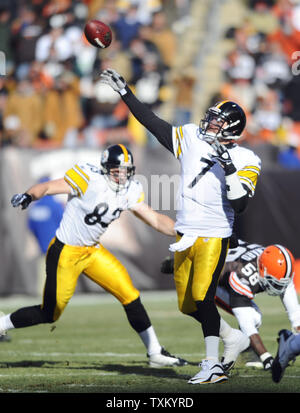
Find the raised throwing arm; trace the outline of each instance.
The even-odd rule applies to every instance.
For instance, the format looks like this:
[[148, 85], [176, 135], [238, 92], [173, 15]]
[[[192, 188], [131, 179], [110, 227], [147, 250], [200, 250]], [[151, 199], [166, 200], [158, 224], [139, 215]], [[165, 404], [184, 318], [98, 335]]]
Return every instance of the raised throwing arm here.
[[173, 153], [172, 129], [172, 125], [155, 115], [145, 104], [138, 100], [126, 83], [123, 77], [114, 70], [112, 69], [107, 69], [102, 72], [100, 76], [101, 82], [107, 84], [120, 94], [121, 97], [137, 120], [156, 137], [163, 146]]

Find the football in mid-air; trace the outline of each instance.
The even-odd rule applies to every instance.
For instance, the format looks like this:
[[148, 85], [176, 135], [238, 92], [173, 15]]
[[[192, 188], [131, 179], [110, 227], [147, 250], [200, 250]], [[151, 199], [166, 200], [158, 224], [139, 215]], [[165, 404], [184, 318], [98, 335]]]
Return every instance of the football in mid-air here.
[[106, 48], [111, 44], [112, 38], [112, 32], [109, 26], [106, 24], [100, 21], [96, 20], [91, 20], [86, 23], [84, 30], [85, 35], [90, 44], [91, 44], [96, 47], [101, 48]]

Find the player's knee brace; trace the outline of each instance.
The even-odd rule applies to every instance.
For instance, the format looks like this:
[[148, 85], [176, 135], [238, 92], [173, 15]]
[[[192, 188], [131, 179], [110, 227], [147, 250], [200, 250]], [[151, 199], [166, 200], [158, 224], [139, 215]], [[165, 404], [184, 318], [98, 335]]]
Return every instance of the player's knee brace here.
[[151, 323], [147, 313], [141, 301], [139, 296], [138, 298], [129, 304], [128, 305], [124, 305], [124, 309], [126, 313], [129, 322], [132, 327], [135, 331], [139, 333], [145, 330], [151, 326]]
[[11, 314], [11, 320], [15, 328], [19, 328], [31, 326], [46, 323], [52, 323], [56, 320], [53, 319], [53, 314], [50, 314], [43, 310], [40, 305], [36, 305], [38, 306], [34, 306], [22, 308]]

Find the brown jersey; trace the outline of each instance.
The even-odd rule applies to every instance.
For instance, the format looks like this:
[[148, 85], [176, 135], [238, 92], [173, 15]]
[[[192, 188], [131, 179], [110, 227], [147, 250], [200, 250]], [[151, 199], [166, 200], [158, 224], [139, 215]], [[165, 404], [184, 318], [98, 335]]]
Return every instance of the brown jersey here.
[[264, 248], [263, 246], [256, 244], [250, 244], [243, 241], [239, 240], [239, 247], [229, 250], [224, 268], [220, 277], [219, 286], [225, 288], [229, 294], [230, 306], [232, 308], [252, 305], [251, 301], [257, 293], [265, 291], [259, 283], [259, 278], [258, 274], [257, 261], [258, 256], [263, 252]]

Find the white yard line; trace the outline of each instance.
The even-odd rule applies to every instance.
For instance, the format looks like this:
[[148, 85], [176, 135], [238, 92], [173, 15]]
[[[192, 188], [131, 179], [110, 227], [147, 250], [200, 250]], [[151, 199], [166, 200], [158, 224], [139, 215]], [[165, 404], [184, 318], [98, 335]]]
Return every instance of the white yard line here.
[[[26, 352], [23, 350], [18, 351], [4, 350], [0, 350], [0, 354], [12, 355], [16, 355], [21, 354], [22, 356], [43, 357], [70, 357], [74, 356], [75, 357], [116, 357], [120, 358], [125, 357], [140, 357], [145, 358], [145, 353], [116, 353], [112, 352], [94, 353], [78, 353], [56, 352]], [[180, 356], [189, 357], [198, 357], [200, 358], [204, 356], [204, 353], [185, 353]], [[1, 360], [0, 363], [1, 365]]]
[[[36, 377], [47, 377], [51, 376], [54, 377], [63, 377], [59, 374], [57, 374], [49, 373], [48, 372], [44, 374], [43, 373], [33, 374], [22, 374], [22, 378], [25, 377], [31, 377], [29, 378]], [[88, 375], [91, 376], [114, 376], [120, 374], [116, 372], [89, 372]], [[64, 374], [64, 377], [80, 376], [85, 375], [86, 377], [87, 373], [84, 371], [82, 372], [75, 372]], [[20, 378], [20, 374], [12, 374], [8, 372], [7, 374], [0, 374], [0, 378], [4, 377], [15, 378]]]
[[[98, 294], [94, 293], [88, 294], [75, 294], [70, 301], [69, 306], [92, 305], [104, 303], [118, 303], [115, 297], [105, 292], [101, 292]], [[14, 295], [7, 297], [0, 297], [0, 310], [4, 309], [8, 307], [13, 307], [22, 305], [32, 305], [41, 301], [41, 297], [35, 297], [23, 295]], [[164, 291], [147, 291], [141, 292], [141, 297], [143, 301], [153, 302], [162, 301], [160, 300], [173, 301], [177, 306], [177, 298], [175, 290], [168, 290]]]

